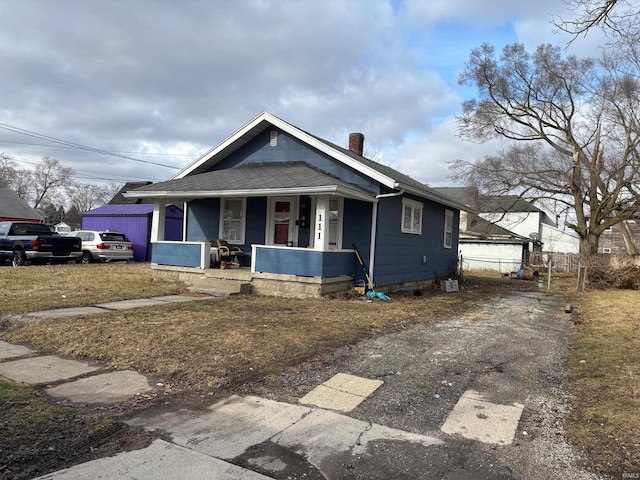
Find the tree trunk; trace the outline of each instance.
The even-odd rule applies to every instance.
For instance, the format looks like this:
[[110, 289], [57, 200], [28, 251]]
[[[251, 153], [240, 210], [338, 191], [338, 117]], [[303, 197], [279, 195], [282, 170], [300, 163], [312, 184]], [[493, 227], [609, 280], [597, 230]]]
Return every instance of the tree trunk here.
[[592, 256], [598, 253], [599, 240], [600, 236], [599, 234], [590, 233], [585, 236], [582, 236], [580, 240], [580, 254], [584, 256]]
[[628, 254], [633, 255], [637, 255], [639, 252], [632, 235], [630, 231], [628, 223], [625, 221], [621, 221], [618, 225], [624, 241], [626, 249]]

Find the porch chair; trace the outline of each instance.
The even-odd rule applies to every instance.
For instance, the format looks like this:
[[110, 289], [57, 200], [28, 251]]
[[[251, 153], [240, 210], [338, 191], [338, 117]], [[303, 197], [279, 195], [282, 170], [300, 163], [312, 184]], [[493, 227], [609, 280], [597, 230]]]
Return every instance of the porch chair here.
[[240, 266], [237, 260], [237, 257], [246, 255], [245, 253], [240, 247], [232, 246], [225, 240], [221, 239], [211, 239], [211, 254], [216, 256], [216, 261], [222, 265], [222, 262], [227, 262], [233, 265]]

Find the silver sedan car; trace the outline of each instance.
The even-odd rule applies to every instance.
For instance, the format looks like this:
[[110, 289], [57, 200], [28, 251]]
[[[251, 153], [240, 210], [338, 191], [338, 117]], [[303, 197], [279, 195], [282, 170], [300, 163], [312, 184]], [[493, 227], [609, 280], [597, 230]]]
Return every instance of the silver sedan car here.
[[79, 230], [68, 234], [82, 238], [82, 252], [81, 263], [86, 264], [96, 261], [104, 262], [119, 261], [123, 261], [130, 262], [133, 258], [133, 248], [132, 244], [125, 234], [120, 232], [108, 231]]

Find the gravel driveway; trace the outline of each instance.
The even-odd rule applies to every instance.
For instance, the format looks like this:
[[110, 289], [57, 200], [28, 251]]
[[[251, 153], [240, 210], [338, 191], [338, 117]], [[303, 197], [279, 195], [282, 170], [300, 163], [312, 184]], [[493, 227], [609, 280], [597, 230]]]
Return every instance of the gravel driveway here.
[[[306, 364], [296, 370], [271, 379], [258, 391], [248, 392], [275, 400], [293, 403], [321, 383], [340, 372], [384, 381], [384, 385], [348, 415], [358, 419], [441, 439], [444, 445], [427, 447], [394, 441], [378, 441], [367, 455], [355, 455], [349, 452], [332, 457], [321, 469], [325, 477], [335, 479], [553, 479], [558, 478], [593, 479], [600, 478], [580, 469], [576, 455], [563, 438], [563, 421], [568, 409], [568, 394], [566, 390], [566, 360], [570, 343], [572, 316], [564, 312], [563, 298], [536, 292], [511, 292], [495, 297], [464, 317], [428, 326], [417, 324], [400, 331], [336, 351], [331, 355]], [[512, 443], [505, 445], [490, 444], [443, 433], [441, 428], [461, 396], [468, 390], [480, 391], [491, 402], [502, 405], [523, 404], [524, 409]], [[282, 478], [323, 478], [307, 469], [299, 476]]]

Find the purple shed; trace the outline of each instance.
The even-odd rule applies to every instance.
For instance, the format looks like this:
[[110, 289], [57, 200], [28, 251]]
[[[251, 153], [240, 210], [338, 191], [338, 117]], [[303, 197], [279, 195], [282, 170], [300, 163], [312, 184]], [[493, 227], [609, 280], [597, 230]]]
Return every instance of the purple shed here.
[[[107, 205], [82, 213], [82, 230], [110, 230], [125, 233], [132, 243], [134, 250], [134, 261], [150, 261], [151, 256], [150, 241], [153, 204], [122, 204], [120, 205]], [[169, 204], [166, 208], [166, 218], [164, 239], [171, 241], [181, 241], [183, 229], [183, 213], [181, 209]]]

